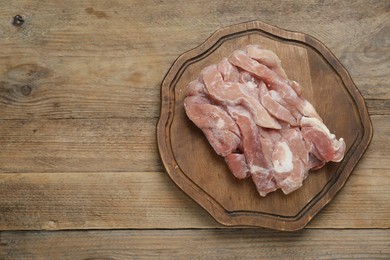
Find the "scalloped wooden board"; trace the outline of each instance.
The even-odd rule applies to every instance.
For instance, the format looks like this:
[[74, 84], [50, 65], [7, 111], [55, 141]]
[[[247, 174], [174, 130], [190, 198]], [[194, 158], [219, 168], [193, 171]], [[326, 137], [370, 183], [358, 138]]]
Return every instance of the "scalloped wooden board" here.
[[[182, 190], [207, 211], [220, 223], [229, 226], [250, 226], [263, 227], [281, 230], [297, 230], [303, 228], [336, 194], [343, 186], [354, 168], [368, 146], [372, 137], [372, 127], [364, 101], [345, 68], [325, 46], [317, 40], [305, 34], [283, 30], [258, 21], [235, 25], [221, 29], [216, 32], [200, 46], [181, 55], [174, 63], [167, 74], [161, 86], [161, 113], [157, 128], [158, 147], [162, 161], [169, 176]], [[217, 63], [224, 57], [229, 56], [234, 50], [243, 48], [249, 44], [258, 44], [273, 51], [278, 55], [289, 78], [298, 82], [302, 85], [304, 97], [310, 101], [331, 131], [339, 138], [343, 137], [347, 146], [346, 155], [340, 163], [329, 163], [320, 170], [311, 172], [300, 189], [286, 196], [279, 190], [264, 197], [259, 196], [251, 179], [238, 180], [232, 175], [223, 159], [215, 153], [201, 131], [186, 116], [183, 105], [187, 84], [196, 78], [201, 70], [206, 66]]]

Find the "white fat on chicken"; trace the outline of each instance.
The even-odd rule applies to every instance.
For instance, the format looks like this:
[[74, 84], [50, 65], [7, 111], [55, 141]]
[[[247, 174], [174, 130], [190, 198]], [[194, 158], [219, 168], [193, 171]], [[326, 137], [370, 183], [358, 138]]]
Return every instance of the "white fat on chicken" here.
[[320, 117], [317, 113], [315, 109], [311, 103], [306, 100], [304, 100], [303, 103], [302, 111], [301, 111], [303, 115], [309, 117], [317, 119], [320, 123], [321, 122], [321, 118]]
[[320, 120], [316, 118], [303, 116], [301, 119], [301, 126], [310, 126], [319, 128], [319, 129], [327, 135], [330, 140], [335, 139], [335, 135], [330, 133], [329, 129], [327, 128], [325, 124], [320, 121]]
[[252, 89], [256, 89], [257, 87], [256, 83], [252, 81], [247, 81], [245, 84], [246, 86]]
[[256, 165], [249, 165], [249, 169], [251, 174], [261, 173], [266, 174], [267, 174], [271, 171], [270, 170]]
[[[302, 127], [312, 127], [317, 129], [326, 135], [328, 139], [332, 142], [332, 148], [335, 154], [334, 154], [333, 158], [329, 158], [327, 159], [335, 162], [338, 162], [342, 160], [344, 155], [345, 149], [345, 143], [343, 137], [338, 140], [337, 140], [335, 135], [331, 133], [324, 123], [322, 123], [319, 119], [315, 118], [312, 118], [303, 116], [300, 123]], [[339, 156], [334, 156], [337, 154]]]
[[219, 129], [223, 129], [225, 127], [225, 123], [220, 117], [217, 122], [216, 127]]
[[275, 148], [272, 155], [272, 161], [275, 172], [279, 173], [283, 173], [290, 172], [293, 170], [293, 155], [287, 143], [285, 142], [278, 142], [275, 146]]

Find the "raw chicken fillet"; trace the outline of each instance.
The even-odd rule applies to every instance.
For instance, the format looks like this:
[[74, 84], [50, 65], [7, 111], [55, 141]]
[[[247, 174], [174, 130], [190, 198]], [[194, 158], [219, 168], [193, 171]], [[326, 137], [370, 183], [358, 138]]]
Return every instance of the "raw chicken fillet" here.
[[338, 139], [330, 132], [312, 105], [303, 98], [300, 84], [289, 79], [281, 65], [279, 57], [273, 52], [262, 48], [256, 45], [251, 45], [242, 50], [237, 50], [232, 53], [229, 58], [224, 58], [219, 64], [209, 66], [203, 69], [197, 79], [189, 83], [184, 105], [188, 117], [195, 125], [201, 129], [216, 153], [224, 157], [229, 168], [237, 179], [251, 178], [262, 197], [280, 188], [286, 195], [300, 188], [309, 171], [321, 168], [328, 161], [340, 162], [344, 155], [346, 147], [343, 138]]

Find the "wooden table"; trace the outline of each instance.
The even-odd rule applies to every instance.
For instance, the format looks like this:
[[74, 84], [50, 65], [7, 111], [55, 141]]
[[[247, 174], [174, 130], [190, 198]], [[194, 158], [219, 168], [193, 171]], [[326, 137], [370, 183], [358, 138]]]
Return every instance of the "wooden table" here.
[[[0, 259], [85, 259], [94, 258], [115, 259], [138, 258], [236, 258], [255, 259], [279, 257], [296, 259], [307, 258], [390, 258], [390, 1], [286, 1], [282, 3], [271, 1], [100, 1], [33, 1], [21, 0], [0, 4], [0, 230]], [[279, 27], [312, 35], [327, 45], [347, 68], [366, 101], [374, 128], [372, 143], [345, 186], [332, 202], [315, 217], [304, 230], [289, 233], [255, 228], [224, 228], [176, 187], [164, 171], [156, 148], [156, 127], [160, 105], [160, 83], [174, 60], [182, 53], [197, 46], [219, 28], [250, 20], [260, 20]], [[25, 20], [13, 23], [13, 17], [18, 14]]]

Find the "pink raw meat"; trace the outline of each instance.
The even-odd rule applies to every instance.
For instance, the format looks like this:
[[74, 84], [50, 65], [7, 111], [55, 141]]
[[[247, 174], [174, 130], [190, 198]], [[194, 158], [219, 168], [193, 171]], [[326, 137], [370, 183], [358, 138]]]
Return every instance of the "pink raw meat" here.
[[219, 64], [209, 66], [202, 70], [198, 78], [188, 84], [187, 95], [184, 101], [184, 107], [187, 115], [195, 125], [201, 129], [216, 153], [224, 157], [228, 167], [237, 179], [244, 179], [251, 177], [260, 195], [264, 196], [280, 188], [286, 195], [301, 187], [310, 170], [321, 168], [328, 161], [338, 162], [343, 158], [346, 146], [342, 137], [338, 140], [329, 130], [311, 104], [303, 98], [300, 84], [289, 79], [281, 65], [279, 57], [272, 51], [263, 49], [258, 46], [252, 45], [246, 47], [245, 51], [238, 50], [233, 52], [229, 58], [223, 58]]
[[252, 59], [243, 51], [238, 50], [233, 52], [229, 59], [232, 64], [237, 66], [244, 70], [248, 71], [252, 73], [258, 77], [266, 83], [268, 87], [278, 92], [280, 96], [290, 104], [296, 107], [303, 115], [311, 117], [315, 117], [320, 118], [310, 103], [305, 101], [300, 98], [291, 86], [276, 73], [270, 69], [266, 66]]
[[266, 159], [262, 151], [262, 147], [256, 125], [247, 117], [239, 114], [235, 114], [234, 117], [242, 135], [242, 139], [244, 152], [247, 164], [250, 170], [252, 178], [260, 195], [263, 196], [277, 189], [277, 187], [273, 179], [273, 172], [269, 163]]
[[195, 81], [190, 82], [187, 88], [187, 96], [195, 96], [200, 95], [204, 96], [205, 94], [205, 88], [204, 84], [199, 81], [199, 79], [193, 80]]
[[282, 137], [280, 142], [276, 146], [272, 158], [275, 170], [275, 178], [279, 187], [280, 187], [285, 194], [287, 194], [301, 187], [303, 181], [307, 176], [309, 168], [305, 167], [308, 165], [309, 158], [310, 146], [304, 141], [298, 128], [292, 128], [282, 132]]
[[203, 131], [211, 145], [218, 154], [222, 156], [225, 156], [235, 151], [241, 142], [239, 129], [231, 117], [222, 109], [217, 106], [204, 102], [203, 99], [196, 96], [190, 96], [185, 99], [184, 104], [187, 114], [192, 121]]
[[243, 151], [246, 161], [248, 167], [252, 178], [260, 195], [263, 196], [277, 189], [277, 187], [273, 178], [273, 172], [271, 168], [271, 164], [267, 160], [264, 155], [261, 144], [260, 139], [259, 129], [256, 125], [252, 119], [250, 114], [243, 107], [238, 106], [234, 107], [228, 107], [228, 111], [237, 124], [240, 130], [242, 137], [242, 141]]
[[249, 177], [250, 176], [250, 172], [247, 163], [246, 163], [244, 154], [237, 153], [233, 153], [228, 155], [224, 158], [229, 168], [232, 172], [235, 177], [239, 179], [244, 179]]
[[284, 121], [290, 124], [291, 125], [297, 125], [297, 121], [290, 112], [290, 111], [274, 100], [269, 94], [269, 92], [264, 82], [260, 82], [259, 87], [260, 95], [260, 99], [262, 104], [268, 111], [268, 112], [276, 118]]
[[301, 87], [299, 83], [295, 81], [288, 81], [288, 83], [291, 87], [297, 94], [299, 96], [301, 96], [302, 92], [302, 91]]
[[217, 66], [218, 71], [222, 74], [223, 80], [226, 82], [238, 82], [239, 80], [240, 74], [237, 68], [230, 63], [227, 58], [223, 58], [222, 60]]
[[297, 121], [298, 122], [300, 122], [300, 120], [303, 115], [298, 111], [296, 107], [293, 106], [286, 102], [279, 94], [279, 93], [273, 90], [269, 90], [269, 95], [270, 93], [271, 98], [280, 104], [288, 110], [294, 117]]
[[269, 50], [260, 48], [259, 46], [255, 45], [250, 45], [246, 47], [246, 51], [249, 57], [260, 62], [272, 70], [285, 80], [287, 80], [287, 76], [284, 70], [281, 65], [281, 62], [278, 56], [273, 52]]
[[305, 140], [313, 144], [317, 151], [320, 158], [317, 159], [327, 162], [332, 161], [337, 162], [341, 161], [344, 155], [346, 147], [344, 140], [341, 137], [338, 141], [333, 133], [332, 135], [328, 128], [322, 122], [315, 118], [302, 117], [301, 122], [302, 129], [301, 129], [303, 137]]
[[220, 73], [215, 66], [209, 66], [202, 71], [203, 79], [208, 92], [211, 97], [217, 101], [222, 105], [242, 105], [246, 107], [250, 112], [253, 116], [256, 123], [260, 126], [272, 128], [279, 129], [281, 128], [278, 122], [272, 117], [269, 114], [256, 98], [252, 96], [247, 94], [243, 85], [239, 83], [225, 83]]

